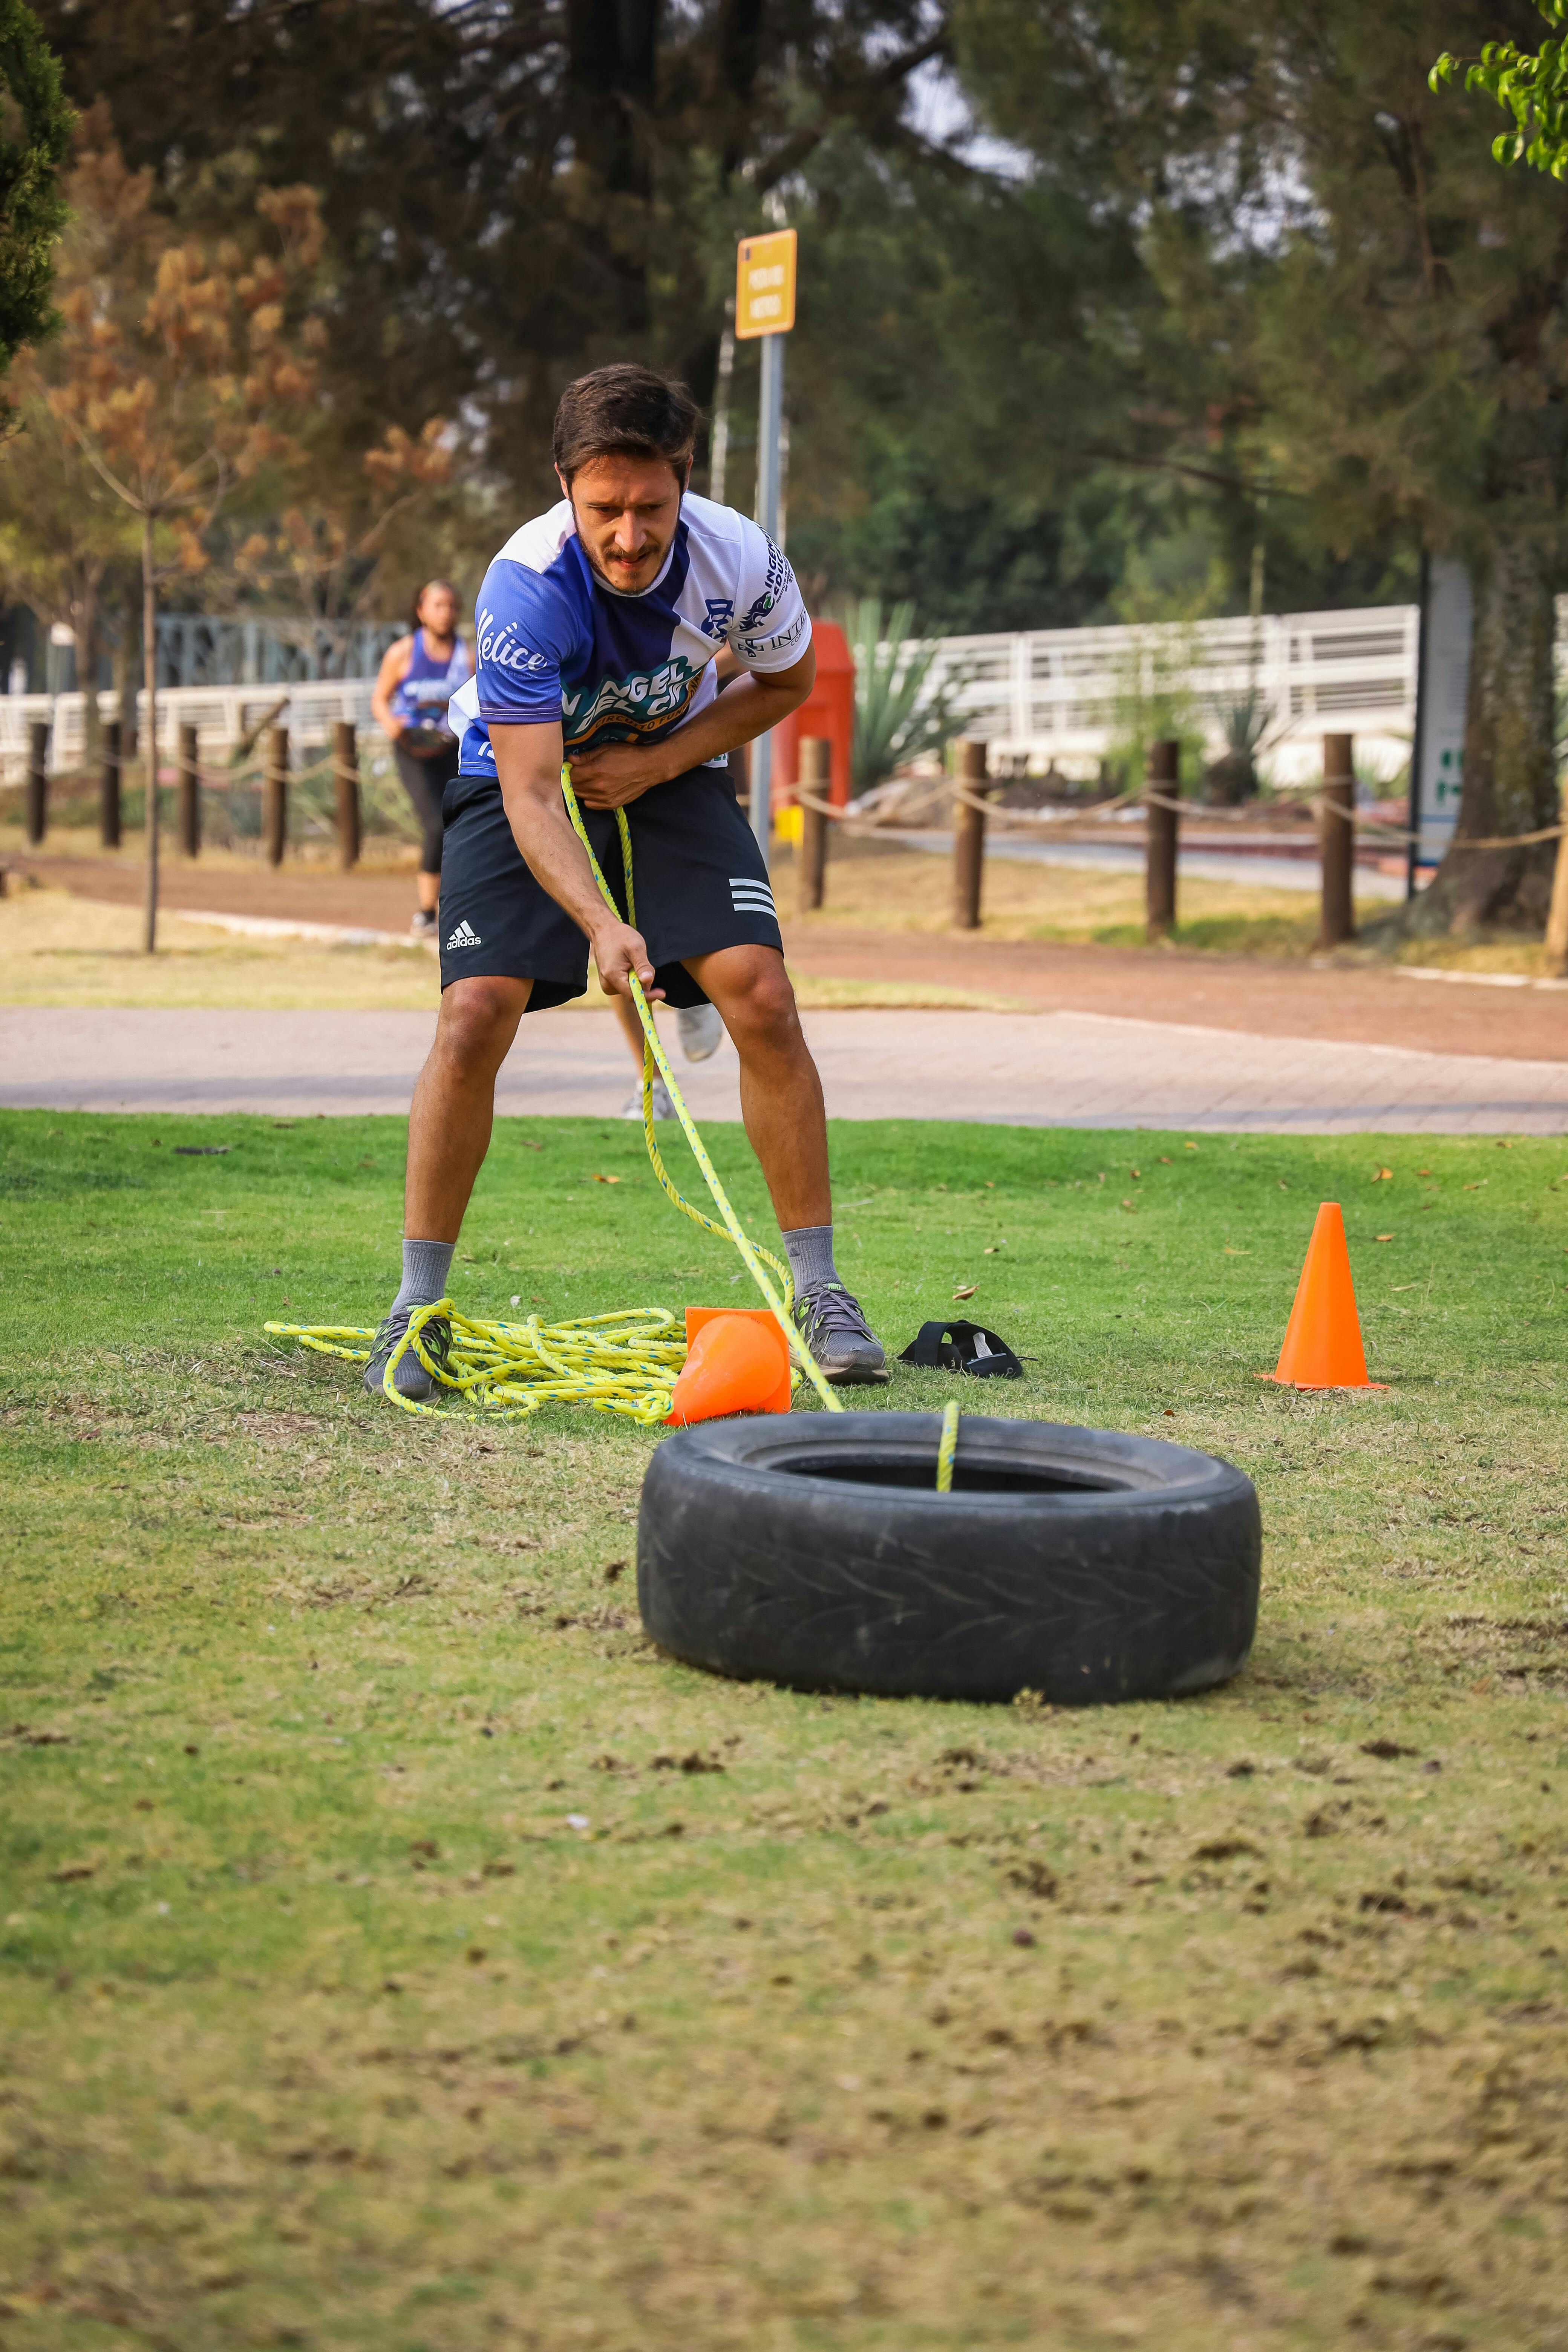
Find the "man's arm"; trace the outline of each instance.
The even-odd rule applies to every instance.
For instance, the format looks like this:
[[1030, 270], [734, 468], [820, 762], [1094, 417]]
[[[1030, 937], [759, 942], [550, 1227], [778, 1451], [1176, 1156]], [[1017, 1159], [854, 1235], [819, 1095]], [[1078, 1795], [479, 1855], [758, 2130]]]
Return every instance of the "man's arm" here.
[[626, 804], [657, 784], [693, 769], [763, 735], [805, 701], [813, 688], [816, 672], [815, 651], [809, 644], [804, 656], [787, 669], [765, 674], [745, 671], [701, 712], [668, 734], [647, 745], [610, 745], [572, 760], [572, 783], [584, 805], [605, 809]]
[[634, 971], [650, 998], [663, 997], [653, 986], [654, 973], [641, 934], [620, 921], [600, 895], [585, 853], [571, 824], [561, 790], [563, 736], [559, 720], [537, 724], [489, 724], [503, 803], [517, 845], [531, 873], [587, 935], [602, 986], [610, 995], [630, 994], [625, 976]]

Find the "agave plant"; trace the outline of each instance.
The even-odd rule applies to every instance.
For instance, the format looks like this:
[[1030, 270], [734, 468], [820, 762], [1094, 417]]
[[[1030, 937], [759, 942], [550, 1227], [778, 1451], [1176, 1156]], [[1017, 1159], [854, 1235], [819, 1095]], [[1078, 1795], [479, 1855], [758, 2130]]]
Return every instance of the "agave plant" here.
[[858, 796], [890, 776], [896, 766], [943, 743], [958, 724], [948, 681], [932, 686], [931, 677], [936, 648], [913, 637], [914, 606], [908, 600], [894, 605], [884, 619], [881, 600], [870, 596], [849, 607], [845, 623], [857, 667], [851, 786]]
[[1270, 712], [1267, 698], [1256, 685], [1225, 709], [1222, 722], [1226, 749], [1224, 753], [1205, 769], [1205, 782], [1210, 801], [1224, 805], [1236, 805], [1257, 795], [1259, 787], [1255, 759], [1270, 728]]

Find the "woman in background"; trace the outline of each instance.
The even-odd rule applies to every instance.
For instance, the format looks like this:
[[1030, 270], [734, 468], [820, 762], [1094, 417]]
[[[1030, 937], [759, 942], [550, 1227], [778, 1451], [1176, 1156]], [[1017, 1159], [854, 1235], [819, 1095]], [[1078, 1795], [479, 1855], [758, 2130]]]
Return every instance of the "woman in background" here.
[[457, 772], [459, 742], [447, 725], [447, 710], [451, 696], [472, 675], [473, 656], [458, 634], [458, 598], [449, 583], [435, 578], [425, 584], [415, 600], [413, 633], [395, 641], [384, 656], [373, 696], [373, 714], [392, 744], [400, 777], [423, 829], [416, 908], [410, 928], [416, 938], [434, 934], [437, 929], [443, 827], [442, 807], [446, 785]]

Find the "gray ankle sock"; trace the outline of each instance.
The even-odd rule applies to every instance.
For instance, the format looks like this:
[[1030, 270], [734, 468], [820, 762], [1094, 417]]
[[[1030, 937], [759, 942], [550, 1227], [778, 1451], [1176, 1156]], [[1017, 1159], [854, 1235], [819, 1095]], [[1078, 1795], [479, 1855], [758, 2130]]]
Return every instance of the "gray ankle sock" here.
[[833, 1227], [832, 1223], [784, 1231], [782, 1235], [798, 1294], [820, 1283], [839, 1281], [833, 1253]]
[[437, 1241], [405, 1238], [403, 1242], [403, 1274], [401, 1286], [390, 1310], [395, 1314], [436, 1302], [444, 1297], [456, 1244]]

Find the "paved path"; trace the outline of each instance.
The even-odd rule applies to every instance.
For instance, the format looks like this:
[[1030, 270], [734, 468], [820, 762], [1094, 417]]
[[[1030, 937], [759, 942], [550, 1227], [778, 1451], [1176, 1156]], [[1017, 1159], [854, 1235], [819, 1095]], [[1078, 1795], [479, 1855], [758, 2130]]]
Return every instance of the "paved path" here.
[[[841, 1118], [941, 1118], [1037, 1125], [1144, 1126], [1286, 1132], [1568, 1132], [1568, 1063], [1420, 1052], [1373, 1045], [1298, 1039], [1088, 1013], [829, 1011], [805, 1016], [832, 1115]], [[0, 1107], [310, 1115], [405, 1111], [433, 1028], [433, 1013], [0, 1009]], [[563, 1009], [527, 1018], [498, 1086], [498, 1108], [509, 1115], [614, 1115], [627, 1095], [632, 1071], [611, 1014]], [[680, 1069], [692, 1110], [700, 1120], [739, 1117], [735, 1057], [727, 1044], [711, 1062]]]
[[[1247, 960], [1166, 948], [1157, 950], [1059, 945], [978, 935], [859, 929], [832, 918], [833, 867], [830, 863], [827, 912], [804, 922], [793, 919], [795, 881], [780, 869], [786, 952], [793, 968], [813, 977], [900, 982], [939, 981], [977, 992], [1019, 999], [1041, 1010], [1102, 1013], [1284, 1037], [1398, 1045], [1435, 1052], [1568, 1063], [1568, 983], [1548, 982], [1510, 989], [1461, 982], [1446, 987], [1423, 984], [1388, 969]], [[348, 876], [300, 861], [274, 873], [254, 861], [188, 864], [171, 856], [165, 870], [165, 903], [172, 908], [210, 909], [234, 916], [389, 932], [405, 929], [413, 876], [367, 868]], [[142, 880], [133, 857], [45, 856], [13, 860], [84, 898], [140, 904]]]

